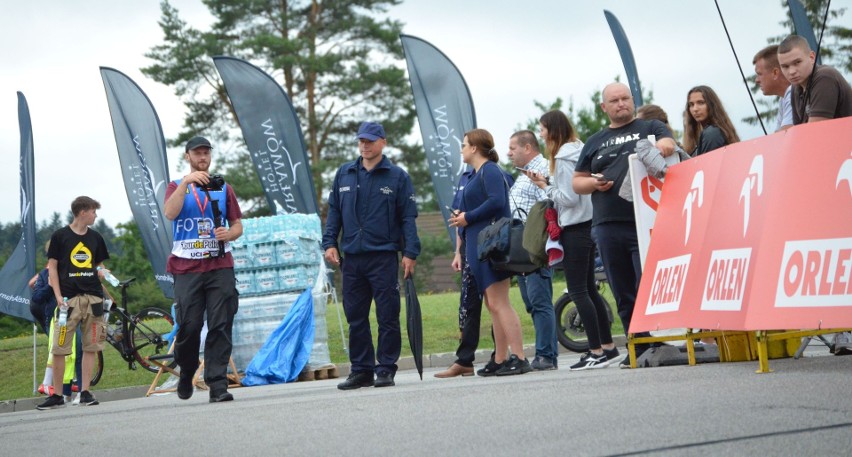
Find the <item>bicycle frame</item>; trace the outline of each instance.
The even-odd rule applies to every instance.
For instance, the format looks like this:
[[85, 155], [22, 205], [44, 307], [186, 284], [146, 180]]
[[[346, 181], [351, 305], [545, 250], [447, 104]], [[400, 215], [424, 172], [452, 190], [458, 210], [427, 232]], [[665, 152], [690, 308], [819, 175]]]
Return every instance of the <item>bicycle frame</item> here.
[[[136, 278], [131, 278], [120, 283], [121, 291], [121, 300], [122, 306], [114, 306], [114, 311], [116, 314], [116, 318], [121, 324], [119, 329], [111, 328], [107, 322], [108, 329], [106, 337], [106, 341], [118, 351], [121, 356], [128, 364], [128, 368], [132, 370], [136, 370], [136, 362], [139, 361], [138, 349], [134, 344], [130, 337], [134, 332], [136, 328], [142, 328], [149, 333], [153, 333], [152, 329], [149, 328], [139, 321], [138, 315], [131, 315], [127, 309], [128, 297], [127, 288]], [[158, 335], [155, 341], [148, 341], [151, 343], [168, 348], [175, 334], [171, 333], [166, 335]]]
[[120, 283], [121, 291], [121, 306], [114, 305], [110, 313], [114, 312], [117, 320], [121, 323], [118, 334], [114, 329], [109, 328], [110, 324], [107, 322], [107, 330], [106, 341], [118, 351], [121, 356], [128, 364], [128, 368], [132, 370], [136, 369], [135, 362], [134, 349], [132, 345], [128, 343], [131, 328], [133, 320], [132, 316], [127, 311], [127, 303], [128, 299], [127, 292], [127, 288], [135, 279], [135, 277]]
[[[164, 353], [170, 347], [175, 336], [177, 327], [173, 317], [174, 312], [170, 315], [159, 308], [151, 307], [141, 309], [137, 314], [128, 313], [128, 297], [127, 288], [136, 278], [130, 278], [119, 283], [121, 290], [121, 306], [116, 304], [110, 311], [115, 316], [112, 325], [107, 319], [105, 341], [115, 348], [121, 356], [128, 364], [128, 369], [137, 370], [137, 363], [147, 370], [156, 373], [158, 369], [150, 365], [147, 357]], [[98, 351], [97, 364], [90, 384], [95, 386], [103, 374], [104, 366], [104, 360], [103, 351]], [[157, 319], [163, 319], [171, 325], [171, 332], [164, 334], [157, 332], [151, 325], [157, 326]], [[156, 321], [151, 321], [152, 316]]]

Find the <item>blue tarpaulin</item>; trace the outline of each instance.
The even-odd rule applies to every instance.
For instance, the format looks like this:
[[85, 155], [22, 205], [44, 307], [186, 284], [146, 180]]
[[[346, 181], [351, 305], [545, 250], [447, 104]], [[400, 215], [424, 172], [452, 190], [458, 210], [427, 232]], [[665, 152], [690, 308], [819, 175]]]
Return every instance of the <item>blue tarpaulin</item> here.
[[279, 326], [270, 335], [264, 344], [253, 358], [246, 369], [245, 377], [241, 383], [245, 386], [251, 386], [282, 383], [295, 381], [302, 370], [308, 362], [312, 349], [314, 340], [314, 323], [313, 298], [310, 288], [301, 294], [287, 313]]

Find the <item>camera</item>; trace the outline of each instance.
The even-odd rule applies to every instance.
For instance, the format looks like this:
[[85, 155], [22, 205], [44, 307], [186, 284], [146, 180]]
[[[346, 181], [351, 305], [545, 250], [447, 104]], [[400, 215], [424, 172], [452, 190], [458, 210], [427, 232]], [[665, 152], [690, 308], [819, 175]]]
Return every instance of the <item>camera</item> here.
[[220, 175], [209, 175], [209, 182], [205, 185], [200, 186], [203, 190], [208, 191], [221, 191], [225, 183], [224, 178]]

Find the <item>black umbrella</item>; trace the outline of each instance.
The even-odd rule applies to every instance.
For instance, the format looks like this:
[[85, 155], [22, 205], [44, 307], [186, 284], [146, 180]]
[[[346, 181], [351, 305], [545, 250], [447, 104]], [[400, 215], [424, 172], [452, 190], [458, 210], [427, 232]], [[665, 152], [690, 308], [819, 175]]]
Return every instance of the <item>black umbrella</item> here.
[[410, 345], [415, 364], [421, 380], [423, 379], [423, 364], [422, 360], [423, 344], [422, 339], [423, 335], [421, 309], [413, 280], [413, 275], [409, 275], [405, 282], [406, 313], [407, 317], [407, 331]]

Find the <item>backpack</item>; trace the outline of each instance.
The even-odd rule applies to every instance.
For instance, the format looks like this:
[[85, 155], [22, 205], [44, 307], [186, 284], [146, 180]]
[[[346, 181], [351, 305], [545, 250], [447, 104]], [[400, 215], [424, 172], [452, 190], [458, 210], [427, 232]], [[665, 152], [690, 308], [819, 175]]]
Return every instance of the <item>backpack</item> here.
[[52, 288], [49, 284], [48, 269], [44, 268], [38, 273], [37, 278], [32, 291], [30, 302], [30, 312], [39, 324], [42, 326], [47, 334], [49, 330], [46, 323], [52, 314], [50, 310], [56, 306], [55, 296]]
[[553, 208], [553, 202], [548, 199], [534, 203], [529, 212], [523, 234], [523, 247], [529, 254], [530, 261], [534, 264], [540, 267], [547, 267], [549, 258], [546, 249], [546, 244], [549, 237], [546, 230], [547, 226], [547, 222], [545, 218], [545, 211], [549, 208]]

